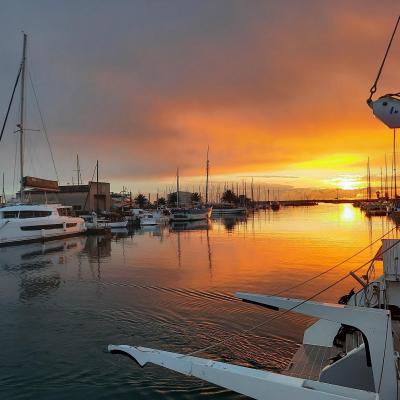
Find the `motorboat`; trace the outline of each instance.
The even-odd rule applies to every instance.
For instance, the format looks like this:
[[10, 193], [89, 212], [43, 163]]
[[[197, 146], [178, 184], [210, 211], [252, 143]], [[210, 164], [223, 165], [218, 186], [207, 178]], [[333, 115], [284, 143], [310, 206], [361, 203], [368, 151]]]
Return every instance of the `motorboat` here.
[[171, 222], [186, 221], [191, 221], [206, 220], [210, 218], [212, 211], [212, 207], [207, 207], [203, 208], [179, 208], [171, 210]]
[[73, 216], [72, 207], [55, 204], [17, 204], [10, 205], [0, 208], [0, 245], [7, 245], [38, 241], [42, 241], [71, 236], [78, 235], [86, 231], [85, 221], [81, 218]]
[[167, 224], [170, 220], [171, 213], [167, 210], [165, 209], [161, 209], [163, 210], [158, 210], [148, 211], [144, 213], [140, 216], [140, 224], [141, 226], [145, 226], [158, 225]]
[[116, 220], [114, 221], [109, 218], [100, 217], [94, 212], [89, 215], [83, 215], [82, 217], [85, 221], [86, 225], [88, 229], [107, 228], [113, 229], [116, 228], [127, 228], [128, 224], [128, 220], [124, 219]]
[[143, 216], [144, 215], [146, 211], [140, 208], [132, 208], [123, 212], [124, 218], [129, 222], [127, 223], [135, 224], [139, 222], [142, 215]]
[[[381, 247], [366, 274], [361, 277], [351, 273], [361, 285], [361, 289], [342, 296], [338, 304], [241, 292], [236, 293], [236, 297], [252, 305], [257, 305], [271, 309], [303, 314], [317, 319], [304, 333], [303, 342], [295, 354], [287, 369], [281, 374], [197, 357], [198, 350], [188, 355], [149, 348], [126, 345], [109, 345], [108, 350], [113, 353], [119, 353], [131, 357], [142, 367], [149, 363], [155, 364], [182, 374], [198, 378], [255, 399], [274, 399], [323, 400], [347, 399], [368, 400], [397, 400], [399, 380], [398, 369], [400, 345], [400, 272], [398, 268], [398, 260], [400, 256], [400, 241], [396, 239], [384, 239]], [[383, 274], [377, 279], [369, 280], [373, 275], [375, 263], [383, 259]], [[220, 345], [230, 338], [226, 338], [213, 344]]]

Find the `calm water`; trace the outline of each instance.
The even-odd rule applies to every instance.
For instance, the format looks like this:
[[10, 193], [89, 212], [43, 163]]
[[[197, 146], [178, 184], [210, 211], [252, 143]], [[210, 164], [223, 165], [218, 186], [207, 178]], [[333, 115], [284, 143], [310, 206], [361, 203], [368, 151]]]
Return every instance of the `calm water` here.
[[[154, 366], [146, 366], [143, 370], [127, 358], [106, 353], [108, 343], [140, 345], [185, 353], [205, 347], [214, 341], [258, 324], [273, 314], [271, 311], [235, 300], [232, 295], [237, 290], [264, 293], [274, 293], [300, 282], [341, 261], [380, 236], [394, 225], [385, 217], [368, 219], [350, 205], [323, 205], [307, 208], [285, 208], [275, 213], [262, 211], [246, 219], [216, 219], [209, 225], [193, 226], [190, 230], [158, 229], [138, 230], [129, 234], [122, 232], [111, 239], [96, 237], [82, 237], [59, 241], [0, 249], [0, 340], [2, 347], [0, 358], [0, 398], [9, 399], [155, 399], [159, 398], [182, 399], [208, 398], [235, 399], [240, 396], [191, 378], [185, 377]], [[239, 336], [220, 347], [212, 349], [201, 355], [248, 366], [280, 371], [286, 367], [310, 320], [299, 315], [292, 314], [248, 334]], [[305, 298], [373, 256], [378, 247], [374, 247], [332, 272], [304, 286], [288, 291], [285, 295]], [[339, 296], [358, 284], [349, 279], [318, 298], [336, 302]]]

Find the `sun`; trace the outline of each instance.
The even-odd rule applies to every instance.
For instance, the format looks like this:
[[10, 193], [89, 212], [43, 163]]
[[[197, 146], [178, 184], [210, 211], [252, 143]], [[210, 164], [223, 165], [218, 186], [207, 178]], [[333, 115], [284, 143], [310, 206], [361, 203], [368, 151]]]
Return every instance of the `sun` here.
[[362, 185], [362, 183], [359, 176], [358, 176], [345, 175], [330, 179], [329, 182], [332, 185], [343, 190], [351, 190], [360, 189]]

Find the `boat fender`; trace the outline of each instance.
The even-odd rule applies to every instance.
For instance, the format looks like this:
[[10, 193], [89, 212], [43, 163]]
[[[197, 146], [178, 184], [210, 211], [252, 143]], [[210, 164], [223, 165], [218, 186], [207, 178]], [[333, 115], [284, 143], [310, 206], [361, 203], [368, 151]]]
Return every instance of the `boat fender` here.
[[378, 119], [390, 128], [400, 128], [400, 99], [396, 98], [391, 95], [385, 95], [374, 101], [370, 99], [366, 102], [372, 110], [374, 115]]

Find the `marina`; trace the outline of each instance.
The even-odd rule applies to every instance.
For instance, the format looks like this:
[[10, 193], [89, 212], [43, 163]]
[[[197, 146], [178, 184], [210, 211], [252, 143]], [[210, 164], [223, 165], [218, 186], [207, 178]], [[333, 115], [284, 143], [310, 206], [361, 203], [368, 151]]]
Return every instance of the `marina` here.
[[400, 127], [400, 93], [398, 87], [400, 16], [394, 15], [393, 0], [356, 2], [236, 1], [172, 1], [56, 2], [5, 2], [1, 36], [0, 109], [5, 111], [0, 128], [0, 343], [0, 400], [123, 399], [400, 400], [400, 204], [397, 131]]
[[[106, 353], [108, 343], [128, 343], [174, 351], [193, 352], [218, 339], [243, 331], [273, 316], [275, 312], [242, 303], [232, 295], [239, 290], [260, 293], [274, 293], [297, 284], [340, 262], [366, 246], [394, 227], [393, 221], [387, 217], [368, 218], [350, 204], [321, 204], [314, 207], [285, 207], [277, 213], [261, 210], [247, 217], [212, 219], [210, 226], [181, 229], [149, 227], [114, 234], [108, 238], [100, 236], [80, 236], [58, 241], [0, 248], [0, 315], [3, 322], [0, 336], [4, 346], [1, 370], [1, 397], [25, 399], [37, 396], [43, 399], [57, 398], [112, 397], [131, 399], [133, 392], [137, 398], [242, 398], [219, 387], [153, 367], [139, 368], [130, 359]], [[206, 355], [244, 366], [285, 373], [302, 340], [303, 332], [313, 321], [299, 314], [292, 314], [240, 337], [222, 347], [210, 350]], [[285, 292], [285, 296], [303, 298], [323, 288], [339, 275], [346, 274], [374, 256], [380, 245], [374, 242], [368, 249], [337, 269], [308, 284]], [[336, 303], [341, 296], [358, 284], [350, 278], [320, 295], [316, 300]], [[389, 237], [397, 237], [394, 230]]]

